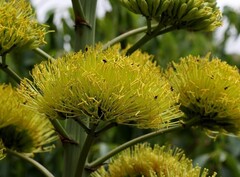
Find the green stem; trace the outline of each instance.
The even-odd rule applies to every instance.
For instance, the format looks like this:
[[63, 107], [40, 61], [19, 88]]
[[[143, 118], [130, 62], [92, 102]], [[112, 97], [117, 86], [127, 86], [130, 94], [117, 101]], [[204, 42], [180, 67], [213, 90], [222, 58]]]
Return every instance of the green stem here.
[[183, 128], [182, 125], [179, 124], [179, 126], [169, 128], [165, 128], [154, 132], [149, 133], [131, 140], [119, 146], [108, 153], [104, 156], [103, 156], [89, 164], [88, 164], [87, 168], [90, 169], [95, 169], [95, 167], [102, 165], [104, 162], [113, 156], [125, 149], [129, 147], [138, 143], [146, 140], [157, 136], [161, 134], [175, 131], [179, 130]]
[[42, 165], [33, 159], [26, 156], [20, 153], [13, 151], [9, 149], [5, 150], [7, 151], [7, 153], [11, 154], [20, 158], [30, 163], [38, 169], [44, 176], [49, 177], [54, 177], [54, 175], [50, 172]]
[[81, 119], [80, 117], [77, 117], [72, 119], [74, 120], [84, 129], [87, 134], [91, 133], [90, 132], [90, 130], [84, 123]]
[[81, 2], [79, 1], [81, 0], [72, 0], [72, 4], [75, 16], [75, 20], [78, 20], [78, 17], [81, 17], [84, 21], [85, 19], [85, 17]]
[[66, 119], [66, 129], [71, 138], [77, 143], [67, 142], [69, 141], [63, 141], [64, 155], [64, 164], [63, 177], [74, 177], [75, 175], [77, 163], [79, 158], [81, 149], [82, 149], [83, 143], [86, 138], [86, 134], [84, 130], [73, 120], [72, 119], [68, 119], [67, 121]]
[[6, 55], [2, 55], [1, 57], [3, 66], [6, 66]]
[[175, 30], [176, 28], [175, 26], [171, 26], [163, 29], [164, 30], [159, 30], [163, 27], [158, 26], [160, 27], [157, 27], [154, 31], [153, 29], [153, 33], [152, 31], [151, 34], [146, 33], [141, 39], [130, 48], [128, 50], [126, 54], [128, 56], [130, 55], [138, 49], [143, 45], [149, 41], [150, 40], [159, 35], [161, 35], [168, 32]]
[[[147, 26], [146, 26], [132, 30], [120, 35], [117, 37], [108, 42], [103, 46], [103, 50], [105, 50], [110, 47], [119, 42], [131, 36], [147, 31], [149, 27]], [[151, 28], [154, 28], [158, 26], [158, 24], [155, 24], [151, 25]]]
[[152, 30], [151, 21], [153, 20], [151, 18], [147, 18], [147, 34], [151, 34]]
[[[92, 128], [89, 130], [91, 130], [89, 134], [88, 134], [83, 146], [80, 156], [77, 166], [77, 168], [76, 172], [75, 177], [80, 177], [84, 174], [83, 173], [85, 166], [88, 155], [92, 144], [95, 138], [95, 131], [97, 127], [98, 124], [94, 124]], [[85, 173], [86, 175], [86, 172]]]
[[73, 140], [72, 139], [66, 131], [58, 120], [54, 119], [50, 119], [51, 122], [54, 127], [56, 132], [60, 135], [60, 138], [62, 142], [67, 142], [65, 141], [70, 142], [74, 143], [72, 144], [76, 144], [78, 143]]
[[0, 63], [0, 69], [2, 70], [8, 75], [15, 81], [19, 84], [21, 81], [20, 75], [19, 77], [14, 71], [10, 69], [6, 63], [6, 55], [3, 55], [2, 58], [2, 63]]
[[[76, 33], [75, 41], [76, 39], [75, 46], [75, 51], [84, 50], [85, 50], [86, 46], [90, 45], [90, 46], [94, 44], [95, 42], [95, 30], [96, 12], [96, 8], [97, 0], [72, 0], [73, 5], [78, 4], [79, 4], [78, 9], [79, 10], [75, 10], [77, 14], [75, 14], [75, 35]], [[82, 7], [83, 11], [82, 13], [78, 13], [82, 11], [80, 8]], [[76, 8], [78, 7], [73, 7]], [[83, 15], [85, 16], [80, 16]]]
[[12, 70], [6, 65], [7, 66], [3, 66], [0, 62], [0, 68], [8, 75], [15, 81], [17, 81], [15, 82], [19, 84], [21, 82], [21, 78]]
[[117, 126], [118, 124], [115, 122], [111, 123], [110, 123], [105, 126], [99, 130], [97, 132], [96, 130], [95, 136], [97, 137], [104, 132], [112, 128], [113, 127]]
[[44, 51], [43, 50], [39, 48], [36, 48], [32, 50], [34, 51], [34, 52], [45, 59], [55, 60], [54, 59], [53, 57], [52, 57]]
[[87, 165], [86, 166], [87, 169], [94, 169], [99, 166], [103, 164], [104, 162], [118, 153], [131, 146], [144, 141], [151, 138], [155, 137], [162, 134], [180, 130], [184, 128], [188, 128], [201, 123], [201, 119], [198, 117], [194, 117], [196, 118], [191, 118], [190, 121], [183, 122], [178, 124], [179, 125], [169, 128], [164, 128], [157, 131], [146, 134], [131, 140], [119, 146], [108, 153], [104, 156], [103, 156], [96, 160], [92, 162]]

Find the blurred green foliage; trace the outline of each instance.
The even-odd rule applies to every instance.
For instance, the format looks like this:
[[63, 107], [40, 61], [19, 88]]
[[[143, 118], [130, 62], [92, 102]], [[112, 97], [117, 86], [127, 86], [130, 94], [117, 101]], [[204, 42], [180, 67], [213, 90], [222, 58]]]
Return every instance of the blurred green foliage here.
[[[161, 145], [168, 144], [182, 148], [188, 157], [193, 159], [194, 163], [207, 168], [212, 172], [217, 170], [218, 176], [229, 177], [240, 177], [240, 138], [221, 135], [211, 139], [206, 133], [196, 128], [197, 129], [186, 129], [179, 132], [175, 132], [157, 137], [148, 141], [152, 143], [158, 143]], [[197, 55], [205, 55], [209, 52], [233, 65], [240, 66], [240, 55], [230, 55], [225, 52], [226, 43], [231, 36], [231, 30], [235, 29], [237, 32], [235, 37], [238, 37], [240, 33], [240, 14], [229, 7], [225, 7], [223, 14], [225, 20], [229, 22], [223, 36], [223, 40], [218, 43], [215, 42], [213, 33], [196, 33], [189, 31], [175, 31], [156, 38], [145, 45], [142, 50], [152, 54], [159, 65], [166, 67], [170, 61], [178, 61], [180, 57], [183, 57], [190, 54]], [[97, 19], [96, 28], [96, 41], [105, 43], [115, 37], [129, 30], [146, 25], [144, 18], [133, 14], [122, 8], [117, 1], [111, 0], [112, 8], [112, 12], [106, 14], [105, 18], [101, 19]], [[47, 39], [48, 45], [44, 46], [43, 50], [55, 57], [63, 55], [68, 52], [63, 47], [67, 45], [72, 49], [74, 44], [74, 27], [69, 25], [66, 19], [62, 19], [62, 29], [55, 25], [53, 21], [55, 15], [52, 11], [47, 14], [46, 24], [50, 25], [50, 29], [56, 32], [47, 34]], [[140, 130], [135, 128], [124, 126], [117, 126], [107, 132], [99, 138], [93, 147], [91, 155], [89, 159], [92, 160], [104, 154], [113, 148], [133, 138], [145, 134], [151, 130]], [[0, 177], [40, 177], [42, 176], [34, 167], [15, 157], [9, 156], [0, 162]], [[42, 58], [31, 51], [19, 51], [7, 56], [7, 64], [22, 77], [30, 77], [29, 73], [34, 65], [42, 61]], [[50, 153], [36, 155], [35, 159], [45, 166], [56, 176], [61, 176], [62, 171], [63, 153], [61, 147], [61, 143], [57, 141], [55, 150]], [[139, 34], [121, 42], [121, 46], [124, 48], [129, 44], [136, 42], [143, 34]], [[0, 83], [9, 83], [16, 84], [6, 75], [0, 70]], [[69, 9], [69, 13], [73, 14], [72, 9]]]

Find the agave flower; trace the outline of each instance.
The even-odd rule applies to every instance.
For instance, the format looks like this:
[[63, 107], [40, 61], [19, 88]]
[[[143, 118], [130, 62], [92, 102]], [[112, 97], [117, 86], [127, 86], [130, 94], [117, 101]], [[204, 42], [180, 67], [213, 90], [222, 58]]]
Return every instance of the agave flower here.
[[21, 98], [15, 89], [8, 85], [0, 85], [0, 93], [1, 97], [0, 102], [1, 107], [0, 112], [0, 146], [2, 158], [4, 155], [4, 149], [8, 149], [16, 151], [22, 153], [29, 153], [29, 154], [38, 152], [42, 152], [48, 150], [52, 147], [47, 145], [56, 139], [53, 128], [48, 120], [44, 117], [29, 109], [25, 106], [26, 102]]
[[239, 134], [240, 126], [240, 76], [237, 68], [229, 65], [227, 63], [215, 58], [210, 61], [210, 56], [208, 55], [202, 58], [197, 56], [189, 56], [185, 58], [182, 58], [179, 64], [174, 63], [167, 73], [169, 79], [174, 91], [180, 94], [179, 102], [181, 103], [181, 109], [186, 115], [186, 121], [196, 121], [198, 125], [213, 131], [237, 134]]
[[[176, 148], [176, 149], [172, 150], [164, 146], [162, 147], [156, 145], [152, 148], [147, 144], [137, 144], [132, 149], [128, 149], [122, 152], [112, 159], [108, 166], [107, 170], [103, 166], [95, 172], [91, 174], [91, 177], [139, 177], [137, 176], [146, 177], [176, 177], [174, 176], [181, 177], [207, 177], [209, 171], [206, 169], [201, 170], [199, 166], [193, 167], [191, 159], [186, 158], [182, 150]], [[216, 176], [215, 172], [212, 177]]]
[[46, 25], [42, 25], [37, 22], [34, 16], [30, 3], [25, 0], [0, 0], [0, 51], [0, 55], [3, 55], [9, 52], [13, 49], [24, 47], [35, 48], [42, 44], [46, 43], [44, 39], [46, 33], [47, 33], [46, 29]]
[[152, 19], [152, 18], [156, 19], [159, 24], [164, 27], [173, 26], [178, 29], [186, 29], [196, 31], [213, 31], [217, 27], [221, 25], [221, 13], [219, 9], [216, 5], [216, 0], [121, 0], [122, 4], [129, 10], [137, 14], [141, 14], [146, 17]]
[[100, 46], [95, 48], [89, 48], [87, 52], [81, 52], [68, 55], [53, 61], [45, 62], [35, 66], [32, 72], [33, 82], [25, 79], [21, 84], [20, 92], [24, 95], [31, 105], [40, 112], [45, 114], [50, 118], [79, 118], [83, 119], [87, 116], [93, 124], [100, 121], [111, 122], [116, 122], [120, 124], [133, 124], [139, 127], [146, 128], [160, 128], [165, 123], [168, 125], [175, 125], [174, 120], [182, 115], [176, 104], [178, 97], [170, 91], [170, 86], [165, 78], [161, 76], [159, 68], [149, 60], [150, 56], [139, 52], [129, 57], [119, 54], [119, 47], [110, 48], [103, 52]]

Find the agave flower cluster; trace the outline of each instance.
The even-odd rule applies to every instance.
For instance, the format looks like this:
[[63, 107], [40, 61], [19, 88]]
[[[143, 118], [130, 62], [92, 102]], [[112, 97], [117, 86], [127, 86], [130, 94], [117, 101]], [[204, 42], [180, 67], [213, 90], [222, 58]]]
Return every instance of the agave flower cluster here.
[[171, 84], [175, 92], [180, 93], [181, 110], [186, 114], [186, 121], [197, 121], [199, 125], [210, 130], [214, 131], [234, 134], [239, 135], [240, 125], [240, 78], [238, 69], [227, 64], [227, 63], [215, 58], [210, 61], [210, 56], [208, 55], [202, 58], [197, 56], [189, 56], [185, 58], [182, 58], [180, 64], [173, 63], [173, 66], [169, 70], [167, 74]]
[[56, 136], [54, 135], [54, 131], [50, 123], [46, 118], [27, 108], [24, 104], [27, 104], [26, 101], [21, 98], [15, 89], [8, 85], [0, 85], [0, 93], [1, 97], [0, 102], [1, 107], [0, 112], [0, 143], [1, 157], [4, 157], [5, 153], [4, 149], [8, 149], [23, 153], [30, 153], [42, 152], [48, 150], [52, 147], [47, 145], [56, 139]]
[[219, 9], [216, 5], [216, 0], [121, 0], [122, 4], [129, 10], [137, 14], [141, 14], [146, 17], [152, 19], [152, 18], [156, 19], [158, 23], [165, 27], [169, 26], [173, 26], [179, 29], [186, 29], [196, 31], [213, 31], [217, 27], [221, 25], [221, 13]]
[[164, 122], [166, 126], [176, 124], [173, 120], [182, 115], [176, 104], [178, 97], [170, 91], [170, 86], [165, 78], [161, 76], [159, 69], [156, 65], [149, 60], [150, 56], [141, 52], [137, 52], [129, 57], [119, 54], [119, 47], [110, 48], [103, 52], [100, 46], [95, 48], [89, 48], [87, 52], [81, 52], [67, 55], [63, 57], [53, 61], [44, 62], [35, 66], [32, 72], [33, 82], [26, 80], [22, 82], [20, 91], [26, 98], [32, 106], [40, 112], [45, 114], [50, 118], [81, 118], [88, 117], [91, 123], [95, 123], [102, 120], [106, 122], [114, 122], [120, 124], [133, 124], [142, 128], [160, 128]]
[[30, 3], [25, 0], [0, 0], [0, 51], [0, 55], [3, 55], [9, 52], [13, 49], [24, 47], [35, 48], [40, 45], [45, 43], [44, 38], [46, 33], [47, 33], [45, 25], [38, 24], [34, 16]]
[[[162, 147], [156, 145], [152, 148], [147, 144], [137, 144], [132, 149], [128, 149], [122, 152], [112, 159], [107, 168], [102, 167], [95, 172], [91, 174], [91, 177], [140, 177], [138, 176], [145, 177], [176, 177], [174, 176], [181, 177], [209, 177], [207, 168], [202, 170], [199, 166], [193, 167], [191, 159], [186, 158], [182, 150], [178, 149], [173, 150], [164, 146]], [[216, 177], [216, 172], [213, 176], [211, 177]]]

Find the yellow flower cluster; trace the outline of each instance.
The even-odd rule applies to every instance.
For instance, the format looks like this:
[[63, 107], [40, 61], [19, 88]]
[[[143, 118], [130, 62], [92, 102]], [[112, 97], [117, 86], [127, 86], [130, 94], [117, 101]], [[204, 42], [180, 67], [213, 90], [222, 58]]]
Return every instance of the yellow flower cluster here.
[[89, 48], [87, 52], [81, 52], [68, 55], [53, 61], [44, 62], [36, 66], [32, 71], [33, 81], [25, 80], [21, 83], [21, 92], [35, 109], [42, 113], [44, 113], [50, 118], [83, 118], [87, 116], [93, 124], [100, 121], [111, 122], [116, 122], [120, 124], [128, 124], [135, 125], [142, 128], [159, 128], [163, 126], [169, 126], [177, 124], [174, 120], [183, 115], [179, 110], [179, 106], [175, 104], [178, 100], [176, 95], [170, 91], [170, 86], [166, 79], [161, 75], [158, 67], [149, 60], [151, 57], [138, 51], [135, 54], [128, 57], [120, 54], [118, 47], [110, 48], [103, 52], [100, 46], [94, 48]]
[[[193, 167], [191, 160], [185, 157], [184, 153], [179, 149], [172, 150], [163, 146], [163, 147], [156, 145], [152, 148], [147, 144], [139, 144], [134, 146], [134, 148], [125, 150], [112, 159], [107, 168], [102, 167], [95, 172], [91, 174], [91, 177], [152, 177], [209, 177], [207, 168], [202, 170], [199, 166]], [[213, 176], [211, 177], [216, 177], [216, 172]]]
[[141, 14], [146, 17], [152, 19], [150, 18], [155, 18], [158, 22], [160, 24], [165, 27], [169, 26], [173, 26], [179, 29], [186, 29], [196, 31], [213, 31], [217, 27], [221, 25], [221, 13], [219, 9], [216, 5], [216, 0], [121, 0], [122, 4], [129, 10], [137, 14]]
[[44, 40], [45, 34], [47, 33], [46, 29], [46, 25], [42, 25], [37, 22], [34, 16], [30, 3], [25, 0], [0, 0], [0, 51], [0, 55], [4, 55], [12, 50], [17, 48], [24, 47], [35, 48], [42, 44], [46, 43]]
[[0, 97], [1, 95], [0, 103], [1, 107], [0, 112], [0, 144], [1, 157], [5, 156], [4, 151], [5, 148], [13, 150], [22, 153], [32, 153], [41, 152], [49, 150], [50, 146], [45, 146], [56, 139], [53, 128], [48, 120], [37, 113], [32, 111], [27, 108], [24, 104], [27, 104], [19, 95], [15, 89], [8, 85], [0, 85]]
[[198, 122], [198, 125], [213, 131], [228, 133], [239, 134], [240, 130], [240, 78], [238, 69], [227, 64], [227, 63], [215, 58], [211, 60], [209, 55], [202, 58], [197, 56], [189, 56], [185, 58], [182, 58], [179, 64], [174, 63], [167, 73], [169, 79], [174, 91], [180, 94], [181, 109], [186, 115], [186, 121], [194, 121]]

